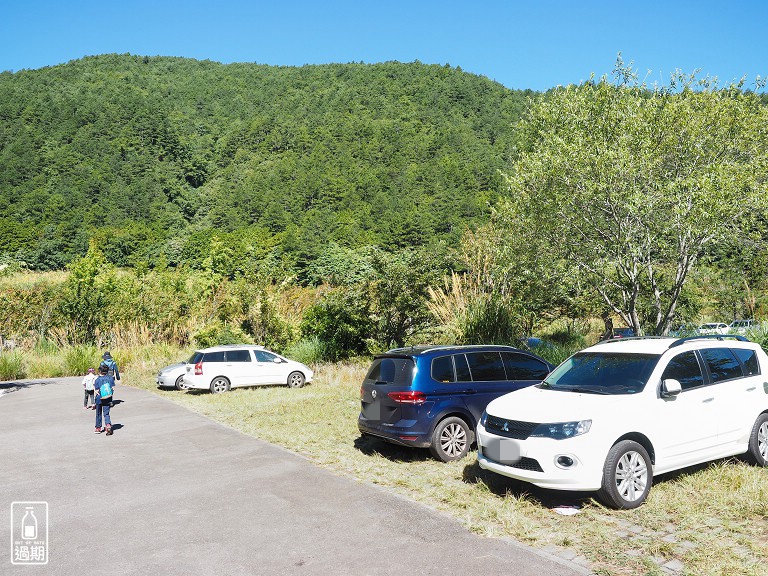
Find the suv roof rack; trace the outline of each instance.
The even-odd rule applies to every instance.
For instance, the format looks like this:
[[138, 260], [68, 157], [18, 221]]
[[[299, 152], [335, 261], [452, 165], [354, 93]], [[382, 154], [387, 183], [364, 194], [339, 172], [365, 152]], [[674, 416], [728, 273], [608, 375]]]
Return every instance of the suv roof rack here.
[[749, 339], [743, 336], [735, 334], [717, 334], [715, 335], [701, 335], [679, 338], [668, 347], [671, 348], [682, 345], [687, 342], [692, 340], [703, 339], [714, 339], [716, 340], [733, 339], [744, 342], [749, 342]]

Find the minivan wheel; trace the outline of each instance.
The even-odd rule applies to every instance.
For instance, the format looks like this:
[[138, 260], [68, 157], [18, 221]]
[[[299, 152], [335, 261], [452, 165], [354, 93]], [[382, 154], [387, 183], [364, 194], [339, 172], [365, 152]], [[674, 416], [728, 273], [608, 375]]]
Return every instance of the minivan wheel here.
[[761, 414], [757, 419], [753, 427], [750, 437], [747, 455], [749, 461], [754, 464], [765, 467], [768, 466], [768, 414]]
[[215, 378], [211, 383], [210, 388], [211, 393], [215, 394], [229, 391], [230, 387], [230, 383], [228, 379], [220, 376]]
[[450, 417], [441, 421], [436, 427], [433, 433], [430, 448], [432, 455], [436, 458], [444, 462], [454, 461], [463, 458], [468, 452], [471, 442], [471, 432], [466, 422], [460, 418], [456, 417]]
[[299, 388], [303, 386], [305, 382], [305, 378], [303, 374], [298, 371], [293, 372], [288, 375], [287, 383], [288, 387], [293, 388]]
[[607, 505], [619, 509], [631, 509], [639, 507], [646, 499], [652, 485], [653, 475], [650, 458], [645, 448], [636, 442], [627, 440], [616, 443], [610, 450], [605, 461], [603, 472], [602, 486], [598, 493], [598, 497]]

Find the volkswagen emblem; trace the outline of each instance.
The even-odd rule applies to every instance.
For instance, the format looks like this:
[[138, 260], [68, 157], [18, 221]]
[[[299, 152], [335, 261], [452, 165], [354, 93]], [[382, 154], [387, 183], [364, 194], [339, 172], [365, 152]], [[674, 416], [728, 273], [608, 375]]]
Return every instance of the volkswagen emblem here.
[[373, 391], [372, 389], [371, 395], [372, 393], [372, 398], [374, 398], [375, 399], [377, 395], [377, 391], [374, 389]]

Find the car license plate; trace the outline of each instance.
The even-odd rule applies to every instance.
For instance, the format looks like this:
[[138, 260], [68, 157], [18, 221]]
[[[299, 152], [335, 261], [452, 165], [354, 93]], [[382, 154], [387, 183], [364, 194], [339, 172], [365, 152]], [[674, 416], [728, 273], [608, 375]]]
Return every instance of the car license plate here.
[[513, 464], [519, 461], [521, 457], [519, 443], [513, 439], [505, 438], [492, 438], [487, 440], [483, 443], [482, 450], [484, 455], [491, 460], [504, 464]]

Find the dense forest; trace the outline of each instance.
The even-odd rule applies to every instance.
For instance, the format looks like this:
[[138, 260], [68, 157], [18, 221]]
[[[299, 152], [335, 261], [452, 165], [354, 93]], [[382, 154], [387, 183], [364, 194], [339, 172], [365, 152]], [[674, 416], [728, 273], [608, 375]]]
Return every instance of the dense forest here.
[[535, 93], [512, 91], [490, 80], [449, 67], [416, 63], [346, 64], [294, 67], [218, 63], [177, 58], [103, 55], [43, 69], [0, 74], [0, 258], [21, 262], [33, 270], [60, 269], [86, 251], [92, 238], [112, 264], [122, 267], [166, 265], [199, 267], [211, 251], [212, 241], [232, 251], [230, 277], [241, 261], [268, 258], [296, 272], [301, 281], [318, 282], [311, 266], [330, 244], [351, 250], [373, 245], [392, 252], [407, 247], [456, 244], [464, 230], [486, 220], [491, 206], [504, 190], [500, 170], [507, 166], [516, 146], [513, 125]]
[[613, 76], [539, 93], [513, 90], [456, 68], [418, 63], [342, 64], [295, 67], [219, 63], [176, 58], [103, 55], [43, 69], [0, 74], [0, 332], [33, 346], [52, 341], [62, 346], [146, 343], [181, 346], [251, 341], [289, 352], [296, 358], [333, 360], [415, 342], [518, 343], [534, 333], [575, 349], [598, 336], [605, 316], [642, 333], [666, 334], [684, 324], [768, 317], [768, 113], [764, 84], [719, 86], [716, 79], [676, 73], [667, 85], [647, 85], [618, 57]]

